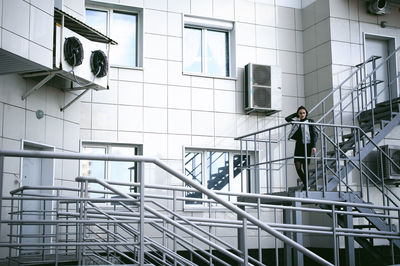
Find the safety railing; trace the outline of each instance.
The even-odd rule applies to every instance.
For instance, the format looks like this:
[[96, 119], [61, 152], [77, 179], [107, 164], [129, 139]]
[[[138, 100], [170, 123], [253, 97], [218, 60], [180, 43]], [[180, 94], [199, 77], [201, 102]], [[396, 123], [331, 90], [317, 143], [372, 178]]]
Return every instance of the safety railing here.
[[[69, 224], [68, 242], [63, 236], [66, 230], [58, 230], [58, 237], [47, 244], [47, 251], [58, 249], [56, 254], [61, 257], [67, 247], [79, 257], [78, 264], [138, 263], [140, 238], [138, 226], [142, 219], [139, 211], [141, 193], [131, 193], [122, 198], [123, 193], [116, 193], [115, 189], [122, 186], [144, 188], [140, 183], [114, 182], [88, 177], [77, 177], [78, 182], [82, 185], [78, 188], [53, 188], [59, 196], [44, 196], [37, 191], [42, 191], [42, 187], [22, 187], [12, 193], [13, 197], [3, 197], [3, 201], [8, 200], [21, 203], [39, 199], [48, 202], [60, 203], [57, 215], [52, 219], [36, 220], [37, 225], [48, 224], [54, 227]], [[266, 236], [259, 227], [251, 223], [245, 223], [232, 212], [233, 217], [224, 210], [209, 208], [207, 216], [196, 217], [187, 212], [180, 212], [169, 207], [181, 205], [186, 199], [183, 193], [197, 189], [175, 186], [144, 185], [145, 197], [145, 205], [158, 210], [144, 213], [144, 245], [150, 249], [145, 251], [145, 263], [169, 265], [179, 264], [186, 265], [201, 265], [213, 263], [232, 266], [234, 260], [226, 260], [214, 249], [199, 244], [195, 239], [190, 239], [179, 229], [185, 226], [205, 238], [221, 247], [230, 248], [226, 251], [239, 255], [244, 255], [236, 246], [211, 232], [225, 231], [234, 232], [238, 242], [243, 239], [242, 245], [248, 249], [255, 248], [258, 252], [256, 257], [248, 256], [248, 265], [260, 265], [269, 264], [282, 265], [289, 265], [286, 261], [279, 261], [278, 251], [284, 243], [278, 240], [264, 243]], [[325, 237], [331, 243], [334, 254], [332, 264], [339, 265], [340, 257], [341, 239], [363, 238], [386, 239], [395, 240], [400, 239], [399, 232], [371, 230], [367, 231], [358, 229], [357, 225], [368, 224], [368, 217], [388, 218], [398, 224], [400, 209], [395, 207], [373, 206], [369, 204], [360, 204], [323, 200], [317, 200], [279, 196], [239, 193], [219, 192], [218, 195], [227, 195], [239, 197], [241, 201], [234, 204], [280, 233], [293, 234], [300, 240], [300, 236], [309, 237], [316, 236]], [[285, 217], [291, 213], [298, 215], [309, 213], [316, 215], [330, 215], [332, 219], [331, 224], [321, 225], [297, 223], [285, 223]], [[102, 199], [91, 199], [80, 195], [100, 192], [87, 189], [89, 182], [95, 182], [104, 186], [107, 190], [101, 191], [109, 197]], [[2, 224], [17, 226], [26, 226], [33, 222], [21, 219], [2, 220]], [[340, 228], [340, 222], [347, 216], [354, 221], [354, 228]], [[263, 257], [262, 251], [265, 247], [275, 249], [275, 258]], [[361, 213], [354, 210], [357, 207], [370, 209], [381, 214]], [[25, 246], [17, 241], [14, 243], [0, 243], [4, 247], [14, 247]], [[77, 196], [60, 196], [66, 191], [75, 191]], [[210, 206], [216, 203], [213, 199], [201, 199]], [[325, 209], [314, 209], [314, 204], [325, 205]], [[182, 255], [192, 243], [188, 256]], [[164, 216], [175, 222], [170, 224], [163, 217]], [[158, 229], [158, 235], [149, 228]], [[276, 205], [277, 201], [286, 203], [281, 205]], [[301, 258], [300, 252], [295, 258]], [[394, 261], [394, 252], [390, 257]], [[67, 209], [67, 205], [75, 206]], [[250, 238], [256, 239], [251, 243]], [[224, 216], [217, 216], [224, 212]], [[43, 191], [49, 191], [48, 187]]]
[[[365, 197], [367, 202], [371, 202], [371, 187], [375, 188], [374, 193], [380, 193], [382, 202], [375, 202], [384, 205], [399, 204], [400, 198], [385, 182], [384, 176], [381, 172], [371, 170], [372, 167], [382, 164], [383, 160], [389, 163], [391, 167], [398, 168], [398, 164], [358, 126], [349, 126], [302, 122], [291, 122], [236, 138], [240, 141], [241, 154], [248, 154], [253, 151], [256, 155], [254, 163], [246, 165], [243, 169], [251, 172], [263, 189], [261, 192], [270, 193], [282, 191], [301, 190], [301, 186], [295, 187], [297, 176], [293, 162], [295, 158], [304, 159], [304, 173], [306, 177], [306, 182], [303, 189], [308, 197], [308, 191], [321, 191], [323, 197], [325, 192], [336, 190], [340, 192], [359, 192], [360, 198]], [[292, 124], [296, 124], [313, 126], [319, 134], [317, 145], [317, 153], [313, 156], [293, 156], [293, 142], [287, 139], [287, 133]], [[369, 144], [370, 149], [379, 152], [378, 162], [368, 164], [361, 159], [360, 153]], [[349, 131], [353, 141], [345, 143], [352, 146], [344, 146], [340, 132]], [[284, 184], [276, 183], [280, 180], [285, 180]], [[360, 141], [363, 135], [364, 141]], [[352, 172], [353, 168], [358, 171]]]
[[[380, 57], [373, 56], [361, 64], [357, 65], [356, 71], [354, 71], [336, 87], [323, 98], [319, 103], [309, 110], [309, 115], [317, 118], [317, 122], [347, 125], [358, 125], [357, 119], [360, 113], [367, 110], [374, 109], [378, 103], [379, 98], [383, 93], [388, 92], [384, 99], [388, 101], [389, 109], [393, 112], [392, 100], [399, 96], [393, 93], [398, 86], [399, 73], [396, 70], [396, 63], [400, 48], [398, 46], [386, 59], [380, 59]], [[386, 67], [388, 79], [386, 83], [384, 80], [377, 80], [377, 72], [381, 70]], [[385, 87], [378, 92], [378, 87], [381, 83]], [[383, 61], [377, 65], [377, 59]], [[374, 125], [374, 114], [371, 119]]]
[[[168, 226], [159, 227], [159, 232], [177, 237], [176, 229], [189, 235], [201, 243], [209, 245], [209, 260], [218, 260], [218, 256], [212, 255], [215, 250], [237, 263], [247, 265], [254, 265], [257, 260], [248, 255], [248, 247], [246, 243], [246, 237], [242, 237], [239, 246], [240, 254], [227, 250], [231, 246], [222, 247], [223, 241], [217, 244], [213, 241], [208, 240], [209, 235], [203, 236], [199, 233], [193, 232], [192, 226], [183, 226], [176, 221], [178, 216], [171, 217], [146, 204], [144, 168], [145, 163], [154, 164], [193, 188], [228, 211], [237, 218], [241, 225], [241, 230], [246, 236], [248, 226], [254, 226], [259, 230], [291, 247], [323, 265], [331, 265], [331, 263], [312, 252], [306, 248], [231, 202], [224, 200], [214, 192], [203, 187], [167, 165], [161, 161], [155, 158], [140, 156], [95, 155], [51, 152], [29, 151], [2, 151], [0, 153], [0, 165], [3, 166], [4, 157], [28, 157], [69, 160], [94, 160], [132, 162], [139, 162], [141, 171], [141, 180], [138, 194], [128, 194], [111, 185], [103, 180], [86, 177], [80, 177], [76, 180], [82, 183], [78, 196], [42, 195], [29, 195], [21, 196], [17, 194], [13, 197], [0, 196], [0, 202], [4, 207], [5, 201], [10, 202], [45, 201], [46, 206], [59, 206], [66, 203], [65, 209], [69, 209], [69, 212], [56, 212], [52, 209], [37, 209], [42, 215], [50, 210], [51, 214], [41, 219], [26, 219], [18, 212], [15, 216], [12, 210], [10, 219], [1, 219], [2, 226], [18, 227], [27, 228], [32, 225], [50, 225], [48, 230], [38, 231], [39, 239], [47, 238], [50, 231], [50, 242], [40, 241], [36, 243], [18, 242], [14, 239], [24, 237], [20, 235], [0, 244], [0, 247], [14, 248], [18, 251], [12, 251], [10, 258], [22, 255], [19, 248], [30, 247], [35, 247], [39, 250], [46, 250], [41, 255], [53, 257], [58, 256], [61, 249], [77, 253], [77, 260], [81, 265], [87, 261], [88, 255], [94, 261], [104, 257], [100, 250], [93, 248], [99, 245], [98, 241], [94, 241], [90, 234], [94, 229], [87, 229], [88, 225], [100, 225], [106, 226], [113, 224], [123, 227], [134, 219], [136, 226], [135, 230], [130, 229], [133, 240], [131, 244], [137, 249], [137, 263], [143, 265], [158, 252], [168, 255], [167, 261], [179, 261], [183, 264], [196, 264], [177, 254], [178, 248], [167, 249], [145, 233], [145, 227], [147, 216], [154, 217], [172, 226], [173, 230], [168, 230]], [[129, 216], [122, 219], [117, 215], [118, 219], [114, 220], [100, 213], [92, 213], [88, 211], [92, 202], [125, 202], [126, 207], [130, 208]], [[95, 182], [108, 190], [111, 194], [120, 198], [105, 198], [101, 199], [89, 198], [90, 193], [100, 193], [104, 194], [108, 191], [89, 190], [89, 182]], [[106, 247], [122, 247], [128, 244], [112, 237], [113, 241], [107, 242]], [[63, 237], [63, 232], [71, 232]], [[65, 225], [75, 225], [69, 228]], [[197, 245], [192, 248], [197, 251]], [[179, 211], [173, 208], [174, 213]], [[22, 209], [18, 211], [24, 212], [26, 210]], [[4, 171], [0, 167], [0, 173]], [[75, 210], [71, 209], [74, 204]], [[179, 244], [184, 243], [183, 239]], [[200, 255], [204, 258], [204, 254]]]

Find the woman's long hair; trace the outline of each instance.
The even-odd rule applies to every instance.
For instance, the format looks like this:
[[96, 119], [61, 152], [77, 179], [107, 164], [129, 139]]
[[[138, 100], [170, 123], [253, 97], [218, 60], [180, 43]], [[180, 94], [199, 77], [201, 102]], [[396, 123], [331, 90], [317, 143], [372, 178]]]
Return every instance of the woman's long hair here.
[[308, 116], [308, 110], [303, 106], [299, 106], [296, 112], [296, 114], [298, 114], [300, 110], [305, 110], [306, 112], [306, 119]]

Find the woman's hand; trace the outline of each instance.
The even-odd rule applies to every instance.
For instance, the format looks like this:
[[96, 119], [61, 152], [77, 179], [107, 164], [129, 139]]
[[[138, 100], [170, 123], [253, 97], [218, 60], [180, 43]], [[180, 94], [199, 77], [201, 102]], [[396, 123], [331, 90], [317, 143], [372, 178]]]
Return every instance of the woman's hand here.
[[314, 146], [314, 149], [313, 147], [311, 151], [312, 155], [315, 155], [317, 150]]

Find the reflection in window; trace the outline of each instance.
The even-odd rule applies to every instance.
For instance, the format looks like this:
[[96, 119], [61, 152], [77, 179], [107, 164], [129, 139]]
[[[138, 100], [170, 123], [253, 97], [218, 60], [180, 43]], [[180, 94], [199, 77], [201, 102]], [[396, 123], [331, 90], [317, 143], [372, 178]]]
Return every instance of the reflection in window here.
[[[194, 181], [200, 184], [202, 184], [203, 173], [202, 164], [202, 154], [197, 152], [187, 152], [185, 155], [185, 174]], [[186, 192], [184, 197], [197, 199], [202, 198], [202, 194], [199, 192]], [[187, 201], [184, 203], [188, 204], [193, 205], [203, 204], [201, 202], [195, 201]], [[186, 187], [191, 187], [190, 185], [186, 185]]]
[[[250, 164], [250, 156], [242, 155], [243, 156], [238, 155], [234, 155], [233, 158], [233, 177], [231, 180], [230, 187], [231, 185], [231, 191], [242, 191], [248, 193], [250, 193], [250, 186], [251, 182], [250, 177], [250, 169], [241, 169], [244, 168]], [[237, 197], [232, 195], [231, 200], [232, 201], [236, 201]]]
[[86, 23], [97, 30], [115, 40], [119, 44], [110, 46], [111, 47], [110, 54], [110, 62], [114, 65], [128, 67], [135, 67], [138, 65], [137, 55], [138, 51], [137, 47], [138, 15], [134, 13], [128, 13], [111, 10], [86, 9]]
[[[185, 175], [189, 178], [208, 189], [221, 192], [249, 192], [250, 177], [249, 170], [242, 170], [242, 167], [246, 167], [248, 164], [250, 159], [250, 155], [239, 155], [232, 152], [218, 151], [190, 151], [185, 153]], [[185, 198], [205, 199], [207, 198], [198, 192], [185, 192]], [[188, 200], [184, 202], [188, 206], [209, 206], [199, 201]], [[232, 201], [236, 201], [237, 196], [219, 195], [223, 199]], [[191, 187], [188, 184], [187, 187]], [[215, 207], [217, 204], [213, 204]]]
[[185, 28], [184, 33], [185, 37], [184, 52], [184, 57], [185, 59], [183, 63], [185, 71], [194, 72], [202, 72], [202, 31], [199, 29], [189, 28]]
[[[129, 182], [134, 182], [132, 174], [132, 169], [136, 169], [135, 168], [136, 163], [130, 162], [124, 162], [110, 161], [110, 170], [109, 179], [110, 181]], [[126, 156], [130, 156], [135, 155], [135, 148], [131, 147], [111, 147], [111, 154], [116, 155]], [[126, 186], [113, 186], [121, 191], [127, 193], [131, 192], [130, 187]]]
[[229, 76], [230, 70], [230, 64], [229, 60], [230, 56], [229, 51], [229, 32], [212, 30], [204, 28], [185, 27], [184, 32], [184, 46], [183, 69], [188, 72], [199, 73], [216, 76]]
[[219, 76], [229, 76], [229, 64], [228, 60], [229, 56], [228, 41], [228, 33], [226, 32], [213, 31], [209, 30], [207, 33], [207, 74]]
[[[108, 181], [125, 182], [134, 182], [138, 180], [137, 175], [137, 162], [129, 162], [107, 161], [109, 162], [94, 160], [81, 160], [81, 175], [103, 179]], [[132, 146], [128, 146], [96, 145], [86, 144], [83, 148], [82, 152], [86, 154], [93, 154], [100, 155], [109, 154], [127, 156], [137, 155], [137, 148]], [[112, 186], [125, 193], [134, 192], [134, 187], [114, 185]], [[104, 187], [96, 183], [89, 183], [89, 190], [96, 190], [100, 191], [104, 190]], [[107, 196], [101, 193], [89, 193], [89, 197], [100, 198], [106, 198]]]
[[[229, 179], [230, 175], [229, 170], [230, 172], [229, 161], [229, 153], [225, 152], [207, 152], [207, 188], [211, 190], [215, 190], [220, 191], [229, 192]], [[228, 196], [224, 195], [220, 195], [221, 198], [228, 200]]]
[[137, 50], [137, 15], [115, 12], [113, 14], [113, 20], [111, 24], [111, 38], [116, 40], [119, 44], [111, 47], [111, 53], [110, 57], [112, 63], [117, 65], [124, 66], [133, 67], [137, 66], [136, 52]]
[[107, 35], [107, 16], [108, 16], [106, 11], [102, 11], [90, 9], [86, 9], [86, 23], [95, 29], [104, 34]]
[[[106, 163], [103, 161], [97, 161], [81, 160], [81, 175], [91, 177], [102, 179], [106, 179]], [[106, 154], [106, 149], [99, 147], [83, 147], [83, 153], [88, 154], [98, 155], [102, 155]], [[88, 190], [94, 190], [99, 191], [104, 190], [104, 187], [96, 183], [88, 183]], [[104, 194], [96, 193], [89, 193], [89, 197], [96, 198], [104, 198], [105, 196]]]

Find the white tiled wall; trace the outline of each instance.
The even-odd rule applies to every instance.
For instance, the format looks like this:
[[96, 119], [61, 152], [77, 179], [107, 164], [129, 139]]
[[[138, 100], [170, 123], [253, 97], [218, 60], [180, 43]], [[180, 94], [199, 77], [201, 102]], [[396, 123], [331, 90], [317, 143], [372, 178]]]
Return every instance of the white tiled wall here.
[[0, 41], [0, 48], [34, 62], [38, 64], [38, 70], [40, 66], [50, 68], [52, 67], [53, 33], [53, 13], [54, 1], [45, 0], [43, 1], [30, 1], [17, 0], [13, 1], [1, 1], [0, 6], [0, 30], [1, 34]]

